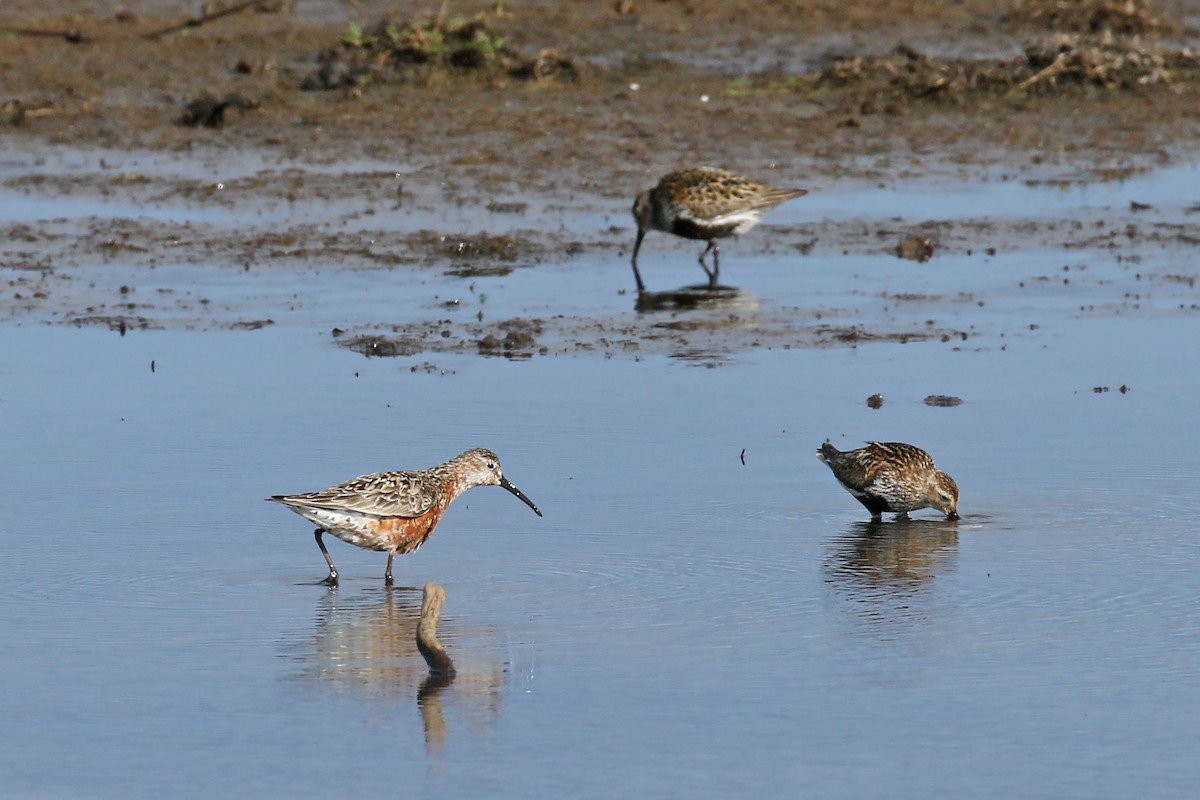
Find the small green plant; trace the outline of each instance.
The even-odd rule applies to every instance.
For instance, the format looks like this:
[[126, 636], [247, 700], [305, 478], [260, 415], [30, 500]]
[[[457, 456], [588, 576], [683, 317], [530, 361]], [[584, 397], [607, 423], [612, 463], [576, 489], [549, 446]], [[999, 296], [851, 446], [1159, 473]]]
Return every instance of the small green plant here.
[[490, 61], [496, 58], [497, 54], [504, 48], [504, 41], [503, 37], [496, 35], [492, 35], [482, 29], [477, 29], [470, 43], [470, 47], [474, 49], [485, 61]]
[[739, 97], [748, 93], [751, 88], [751, 83], [749, 75], [744, 74], [729, 82], [726, 87], [726, 94], [731, 97]]
[[353, 47], [363, 47], [363, 30], [361, 25], [355, 21], [350, 21], [347, 26], [347, 31], [343, 38], [343, 43], [348, 46]]

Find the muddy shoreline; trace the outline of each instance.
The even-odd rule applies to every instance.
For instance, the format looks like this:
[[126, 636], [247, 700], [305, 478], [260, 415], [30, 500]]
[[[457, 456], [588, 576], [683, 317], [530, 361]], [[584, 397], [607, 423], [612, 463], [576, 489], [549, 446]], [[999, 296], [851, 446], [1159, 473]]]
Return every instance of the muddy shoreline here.
[[[14, 2], [0, 16], [0, 131], [7, 152], [0, 173], [0, 262], [9, 284], [0, 304], [4, 320], [135, 328], [250, 328], [289, 323], [288, 276], [376, 276], [375, 286], [437, 284], [396, 316], [372, 308], [328, 326], [330, 338], [372, 356], [447, 351], [523, 357], [556, 352], [649, 353], [961, 338], [972, 331], [960, 293], [947, 292], [954, 321], [861, 324], [855, 306], [802, 308], [760, 296], [749, 306], [671, 288], [635, 303], [627, 262], [633, 232], [627, 209], [636, 191], [680, 163], [713, 163], [782, 185], [812, 187], [800, 210], [731, 247], [732, 258], [781, 254], [797, 261], [883, 255], [934, 270], [944, 256], [985, 259], [999, 250], [1095, 250], [1131, 259], [1196, 244], [1186, 218], [1156, 219], [1153, 196], [1112, 214], [940, 219], [912, 207], [885, 219], [827, 216], [821, 195], [945, 182], [1008, 181], [1049, 187], [1110, 184], [1191, 160], [1200, 137], [1200, 63], [1186, 46], [1196, 40], [1194, 4], [1094, 4], [1086, 20], [1054, 17], [1036, 4], [970, 1], [950, 7], [933, 2], [791, 5], [771, 2], [505, 4], [503, 10], [452, 7], [467, 34], [451, 63], [414, 62], [408, 25], [426, 38], [437, 9], [406, 8], [385, 26], [386, 4], [301, 4], [291, 13], [258, 13], [253, 8], [159, 35], [182, 19], [150, 2], [112, 9]], [[474, 282], [500, 279], [511, 289], [528, 274], [602, 262], [615, 313], [541, 307], [485, 314]], [[213, 297], [211, 288], [239, 270], [274, 288], [257, 295]], [[690, 242], [655, 242], [655, 255], [692, 261]], [[742, 286], [754, 283], [749, 269], [729, 272]]]

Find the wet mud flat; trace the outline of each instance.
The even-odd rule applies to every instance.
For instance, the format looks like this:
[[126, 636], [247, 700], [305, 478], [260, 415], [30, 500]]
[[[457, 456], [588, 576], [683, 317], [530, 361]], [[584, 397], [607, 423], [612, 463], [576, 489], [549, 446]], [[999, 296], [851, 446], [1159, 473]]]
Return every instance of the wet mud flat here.
[[[876, 341], [958, 340], [985, 332], [1014, 334], [1029, 322], [988, 324], [964, 312], [989, 301], [989, 264], [1018, 252], [1061, 252], [1068, 270], [1083, 268], [1085, 250], [1122, 264], [1094, 280], [1110, 287], [1144, 279], [1183, 290], [1177, 258], [1194, 244], [1194, 203], [1163, 207], [1152, 195], [1082, 213], [1066, 201], [1042, 210], [994, 212], [970, 187], [998, 183], [1043, 187], [1048, 195], [1082, 186], [1108, 186], [1186, 163], [1196, 143], [1200, 66], [1187, 44], [1195, 38], [1195, 11], [1187, 4], [1089, 2], [1080, 4], [976, 2], [793, 6], [767, 2], [571, 4], [395, 9], [385, 4], [360, 4], [352, 15], [338, 4], [227, 4], [187, 18], [155, 2], [57, 13], [53, 5], [6, 4], [3, 18], [0, 132], [9, 150], [0, 172], [4, 268], [9, 282], [0, 307], [5, 318], [124, 328], [320, 325], [339, 343], [374, 356], [466, 351], [520, 357], [575, 352], [673, 354]], [[692, 243], [656, 235], [647, 240], [649, 294], [635, 297], [627, 261], [634, 231], [628, 210], [633, 194], [679, 163], [716, 163], [777, 184], [807, 186], [811, 194], [773, 212], [762, 227], [725, 248], [727, 291], [700, 293]], [[942, 184], [961, 194], [970, 215], [952, 214], [904, 196]], [[862, 271], [898, 278], [872, 292], [851, 285]], [[1039, 274], [1016, 274], [1026, 296], [1049, 288]], [[1114, 309], [1127, 300], [1122, 291], [1090, 306]], [[1167, 254], [1161, 267], [1135, 268], [1150, 253]], [[920, 314], [875, 313], [924, 302]], [[795, 277], [760, 271], [784, 263]]]

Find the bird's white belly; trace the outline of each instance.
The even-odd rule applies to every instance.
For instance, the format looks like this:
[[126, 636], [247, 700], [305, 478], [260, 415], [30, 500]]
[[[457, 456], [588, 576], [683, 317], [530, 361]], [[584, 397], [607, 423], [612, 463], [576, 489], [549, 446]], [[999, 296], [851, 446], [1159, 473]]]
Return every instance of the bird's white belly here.
[[373, 536], [368, 526], [368, 516], [352, 511], [315, 508], [301, 508], [289, 506], [296, 513], [342, 540], [361, 547], [371, 548], [377, 537]]
[[729, 214], [707, 221], [708, 224], [720, 226], [734, 225], [733, 234], [739, 236], [749, 231], [759, 223], [761, 216], [760, 212], [756, 210], [742, 211]]

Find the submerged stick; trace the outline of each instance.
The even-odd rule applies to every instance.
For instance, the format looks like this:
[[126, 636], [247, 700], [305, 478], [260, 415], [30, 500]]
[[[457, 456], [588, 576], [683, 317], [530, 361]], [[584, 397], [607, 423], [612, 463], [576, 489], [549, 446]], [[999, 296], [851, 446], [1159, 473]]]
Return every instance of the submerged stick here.
[[244, 10], [255, 5], [260, 0], [244, 0], [228, 7], [204, 13], [196, 17], [189, 18], [161, 29], [144, 34], [142, 38], [151, 39], [157, 39], [172, 33], [178, 32], [188, 28], [198, 27], [207, 23]]
[[83, 43], [91, 41], [88, 37], [78, 29], [69, 29], [64, 31], [49, 29], [39, 29], [12, 27], [0, 27], [0, 34], [31, 37], [54, 38], [61, 38], [70, 43]]
[[1038, 83], [1055, 77], [1067, 71], [1068, 53], [1061, 53], [1056, 57], [1052, 63], [1016, 86], [1014, 91], [1022, 91]]
[[437, 629], [446, 592], [440, 585], [430, 582], [425, 585], [424, 590], [422, 608], [416, 636], [418, 649], [426, 661], [431, 675], [440, 676], [452, 676], [456, 673], [452, 661], [437, 638]]

